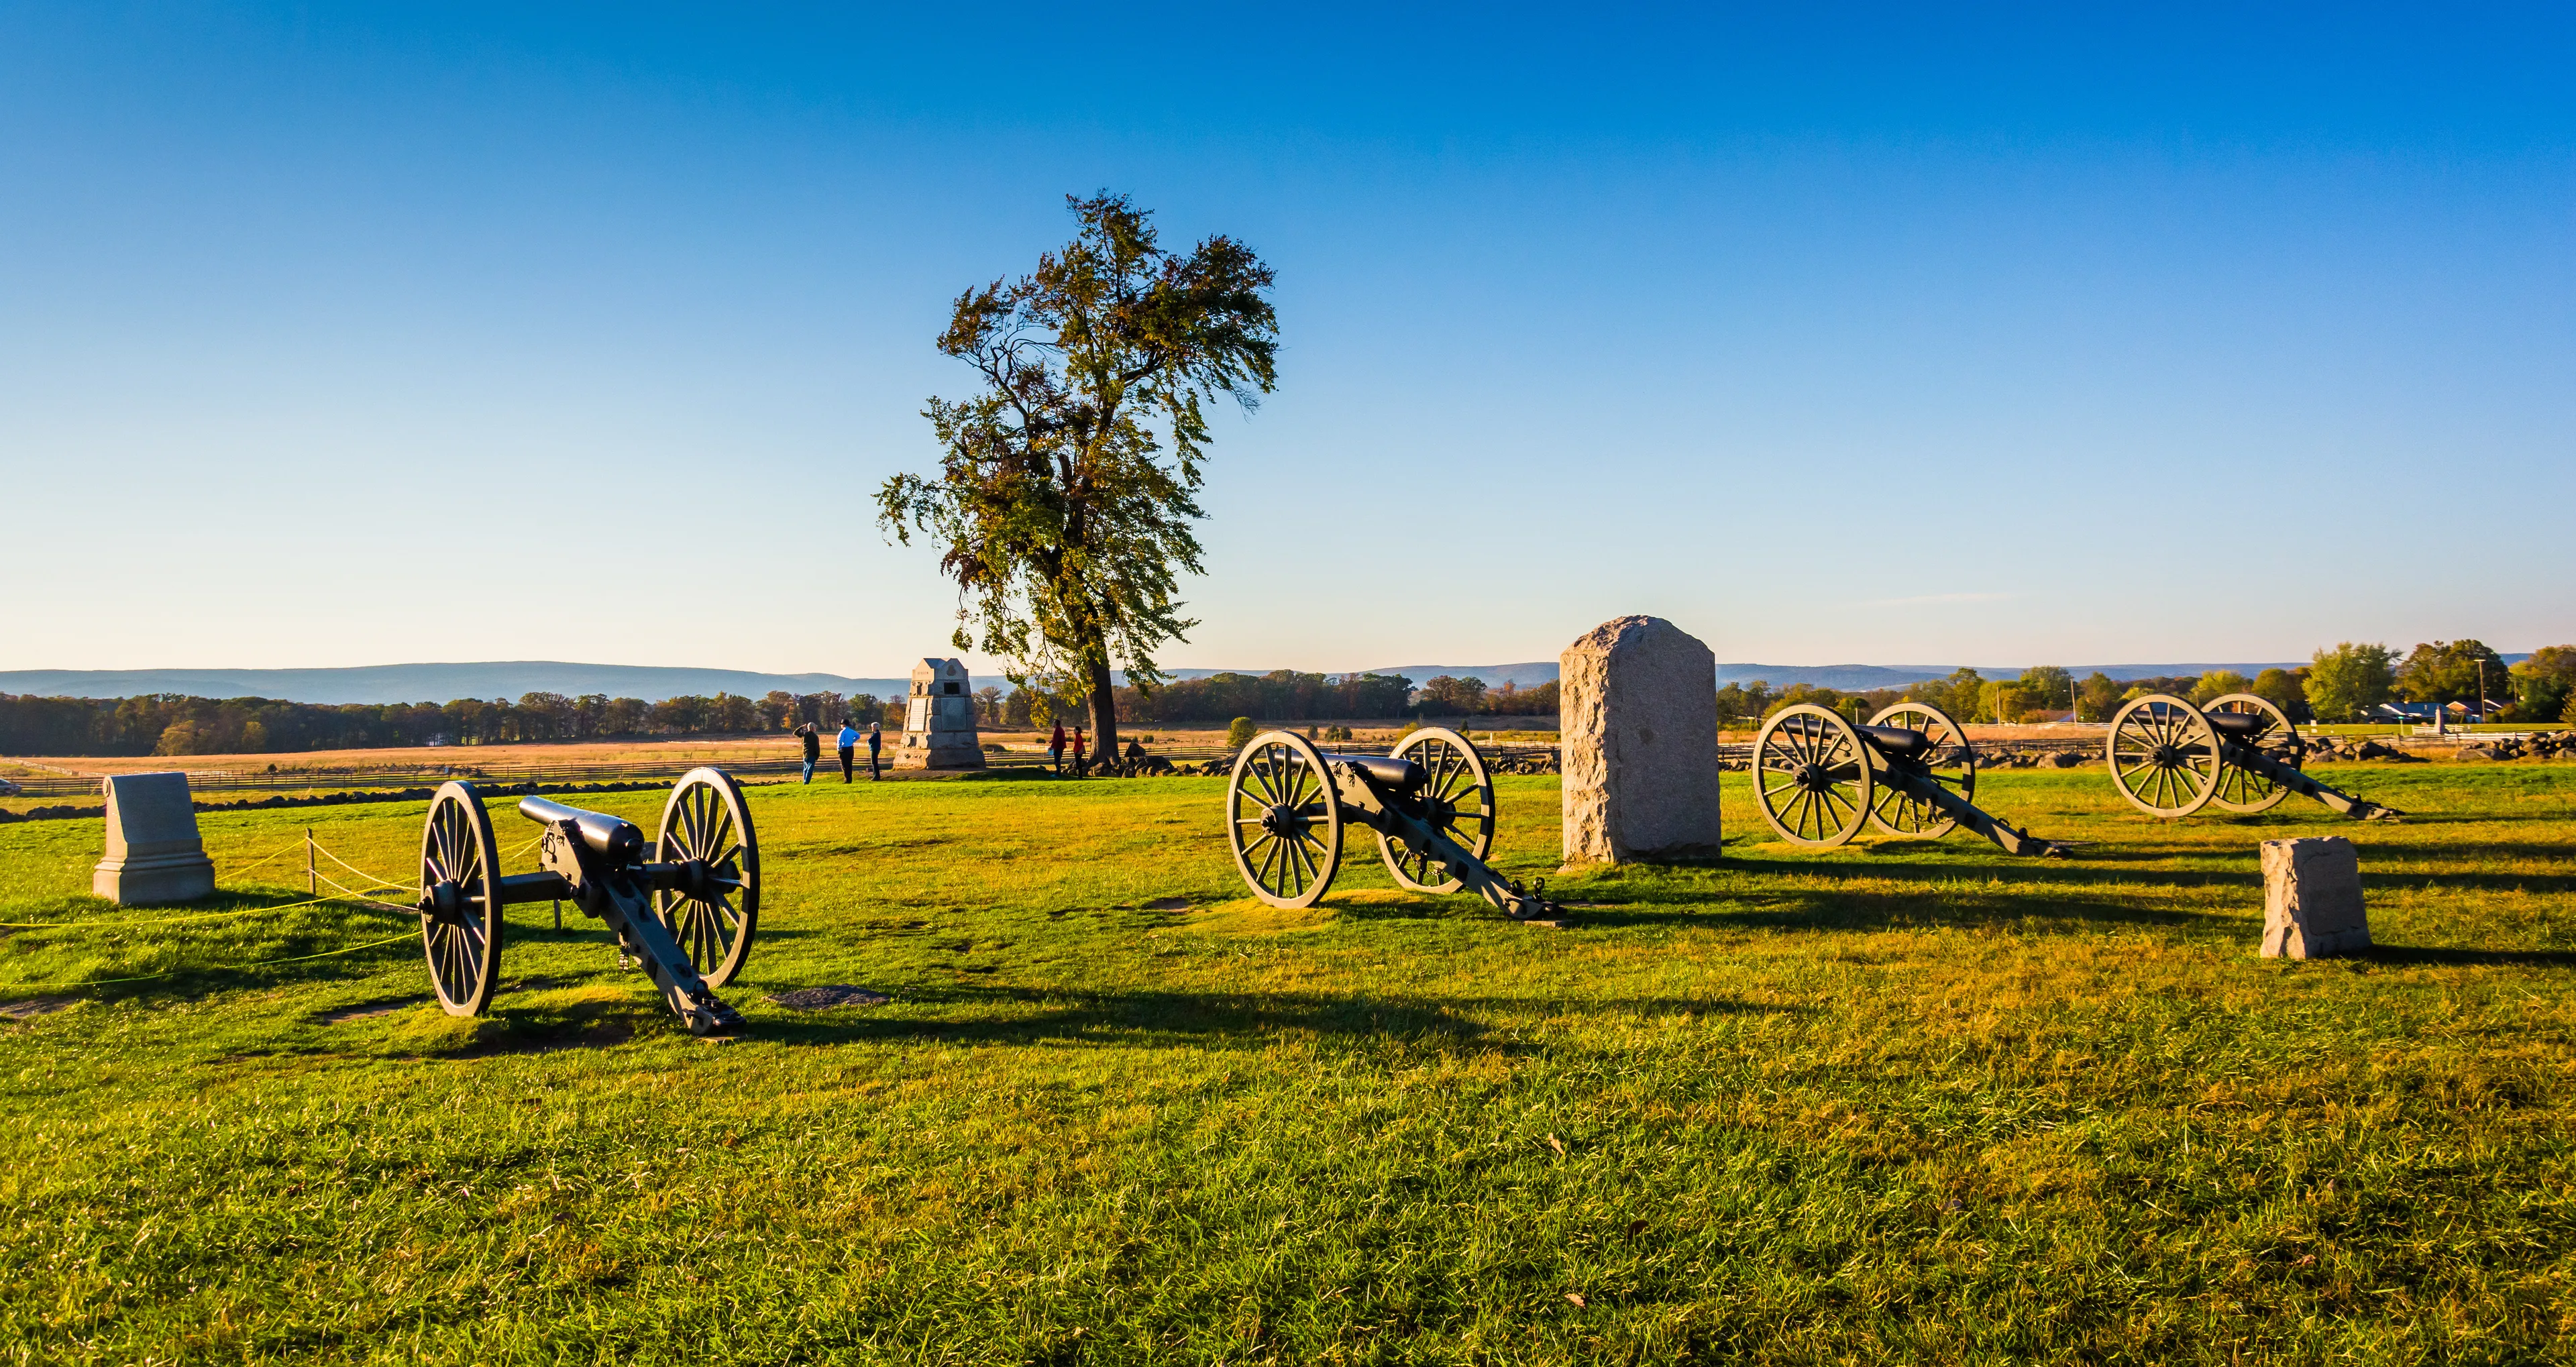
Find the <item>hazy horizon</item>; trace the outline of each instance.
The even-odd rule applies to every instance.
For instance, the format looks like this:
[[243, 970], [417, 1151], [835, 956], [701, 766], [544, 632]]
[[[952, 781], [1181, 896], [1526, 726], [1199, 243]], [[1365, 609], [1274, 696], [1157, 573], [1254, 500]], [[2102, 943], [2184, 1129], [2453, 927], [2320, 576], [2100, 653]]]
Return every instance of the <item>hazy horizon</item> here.
[[[312, 669], [176, 669], [121, 671], [0, 671], [0, 694], [102, 698], [176, 694], [206, 697], [263, 697], [318, 704], [420, 702], [464, 698], [512, 698], [534, 693], [636, 697], [651, 701], [682, 694], [761, 696], [773, 691], [901, 694], [904, 675], [771, 674], [710, 668], [614, 665], [556, 661], [441, 662]], [[1810, 684], [1857, 690], [1892, 687], [1951, 674], [1957, 664], [1795, 664], [1719, 660], [1714, 671], [1716, 683]], [[1540, 686], [1559, 676], [1553, 660], [1488, 664], [1431, 663], [1383, 664], [1351, 670], [1300, 670], [1328, 674], [1372, 673], [1406, 675], [1418, 686], [1444, 674], [1481, 679], [1489, 688]], [[2100, 668], [2116, 679], [2199, 674], [2223, 668], [2254, 674], [2271, 665], [2295, 661], [2232, 661], [2097, 663], [2057, 662], [2080, 677]], [[1174, 667], [1173, 678], [1190, 678], [1221, 672], [1261, 675], [1267, 668], [1237, 668]], [[2028, 665], [1970, 665], [1988, 678], [2014, 678]], [[976, 675], [978, 684], [1007, 682], [996, 675]]]

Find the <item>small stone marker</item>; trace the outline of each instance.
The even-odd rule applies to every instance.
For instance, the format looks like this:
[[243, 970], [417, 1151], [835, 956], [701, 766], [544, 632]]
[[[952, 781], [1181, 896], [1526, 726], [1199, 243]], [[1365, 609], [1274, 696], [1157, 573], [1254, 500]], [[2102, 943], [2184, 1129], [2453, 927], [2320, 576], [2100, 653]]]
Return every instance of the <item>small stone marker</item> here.
[[2265, 841], [2260, 846], [2265, 887], [2265, 924], [2261, 957], [2326, 958], [2366, 950], [2372, 945], [2358, 873], [2357, 851], [2346, 837], [2333, 836]]
[[204, 854], [184, 772], [162, 772], [113, 776], [106, 779], [106, 857], [94, 868], [93, 893], [126, 906], [185, 902], [214, 892], [213, 862]]
[[1714, 858], [1720, 849], [1720, 790], [1713, 651], [1662, 618], [1631, 616], [1608, 621], [1574, 642], [1560, 657], [1563, 853], [1566, 864], [1638, 861], [1681, 861]]

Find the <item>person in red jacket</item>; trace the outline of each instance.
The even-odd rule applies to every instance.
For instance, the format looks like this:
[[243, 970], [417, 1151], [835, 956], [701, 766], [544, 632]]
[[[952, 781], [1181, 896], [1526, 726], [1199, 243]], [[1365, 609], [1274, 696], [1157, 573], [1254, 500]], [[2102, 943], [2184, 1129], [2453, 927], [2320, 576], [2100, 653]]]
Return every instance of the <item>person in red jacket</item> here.
[[1067, 746], [1067, 733], [1059, 721], [1054, 725], [1049, 747], [1053, 771], [1060, 776], [1063, 772], [1064, 753]]
[[1073, 773], [1078, 778], [1086, 776], [1086, 762], [1085, 758], [1086, 742], [1083, 729], [1078, 725], [1073, 731], [1071, 743]]

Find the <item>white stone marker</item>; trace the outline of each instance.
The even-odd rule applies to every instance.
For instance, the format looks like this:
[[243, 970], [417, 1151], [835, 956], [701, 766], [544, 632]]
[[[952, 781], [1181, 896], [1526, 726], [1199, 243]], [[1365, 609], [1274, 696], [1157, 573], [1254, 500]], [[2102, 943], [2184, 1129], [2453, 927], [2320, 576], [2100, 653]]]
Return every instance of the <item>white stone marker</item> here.
[[214, 892], [214, 866], [203, 850], [184, 772], [158, 772], [114, 776], [106, 779], [106, 857], [94, 868], [93, 893], [125, 905], [149, 905], [188, 901]]
[[2348, 954], [2372, 947], [2358, 871], [2357, 851], [2347, 838], [2334, 836], [2263, 841], [2260, 848], [2265, 887], [2265, 924], [2261, 957], [2320, 958]]
[[1662, 618], [1631, 616], [1608, 621], [1575, 641], [1560, 656], [1560, 693], [1563, 849], [1565, 863], [1712, 860], [1720, 853], [1720, 791], [1713, 651]]
[[979, 769], [987, 766], [978, 735], [970, 675], [960, 659], [924, 658], [912, 671], [903, 732], [892, 765], [899, 769]]

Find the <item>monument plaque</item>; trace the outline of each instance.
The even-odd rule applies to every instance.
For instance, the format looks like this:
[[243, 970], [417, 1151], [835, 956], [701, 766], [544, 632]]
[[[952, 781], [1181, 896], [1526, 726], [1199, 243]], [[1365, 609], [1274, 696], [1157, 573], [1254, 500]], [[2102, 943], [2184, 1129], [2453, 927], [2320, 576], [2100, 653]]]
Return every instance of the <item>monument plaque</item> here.
[[106, 779], [106, 857], [94, 868], [93, 893], [124, 905], [150, 905], [188, 901], [214, 892], [213, 864], [203, 851], [184, 772], [161, 772], [113, 776]]
[[1717, 752], [1714, 654], [1701, 642], [1663, 619], [1635, 615], [1606, 622], [1573, 643], [1560, 658], [1563, 848], [1565, 863], [1706, 860], [1720, 854], [1720, 771]]
[[913, 670], [905, 709], [904, 729], [892, 764], [899, 769], [981, 769], [986, 763], [978, 737], [970, 677], [961, 660], [925, 658]]

